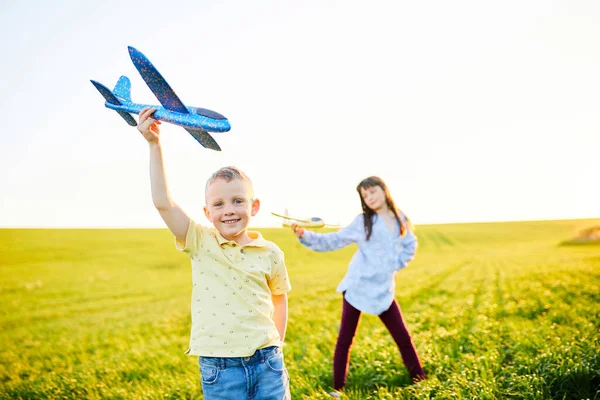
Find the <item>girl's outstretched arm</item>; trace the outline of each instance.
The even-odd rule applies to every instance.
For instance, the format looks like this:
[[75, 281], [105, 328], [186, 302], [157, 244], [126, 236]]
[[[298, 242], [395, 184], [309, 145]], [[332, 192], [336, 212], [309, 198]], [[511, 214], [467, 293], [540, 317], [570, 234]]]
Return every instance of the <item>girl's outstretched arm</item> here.
[[358, 241], [365, 237], [363, 222], [362, 221], [363, 215], [361, 214], [348, 226], [339, 230], [340, 231], [329, 233], [318, 233], [302, 229], [301, 237], [296, 229], [295, 231], [296, 235], [300, 238], [300, 242], [312, 250], [324, 252], [340, 249]]

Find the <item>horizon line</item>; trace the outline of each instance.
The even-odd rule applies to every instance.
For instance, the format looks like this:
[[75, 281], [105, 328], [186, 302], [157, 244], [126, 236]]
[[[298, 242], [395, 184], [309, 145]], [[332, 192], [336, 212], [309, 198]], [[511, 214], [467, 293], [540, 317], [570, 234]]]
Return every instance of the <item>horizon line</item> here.
[[[493, 224], [535, 222], [571, 221], [600, 220], [600, 216], [595, 217], [561, 218], [547, 219], [549, 218], [516, 220], [493, 220], [471, 221], [430, 222], [422, 223], [411, 222], [414, 226], [441, 225], [454, 225], [477, 224]], [[79, 229], [84, 230], [105, 230], [128, 229], [132, 230], [153, 229], [169, 229], [165, 226], [0, 226], [0, 230], [14, 230], [37, 229], [41, 230], [48, 229], [70, 229], [75, 230]], [[277, 229], [275, 228], [289, 229], [289, 227], [285, 227], [278, 224], [276, 225], [261, 225], [253, 226], [251, 225], [247, 228], [254, 229]], [[211, 225], [209, 223], [204, 225]]]

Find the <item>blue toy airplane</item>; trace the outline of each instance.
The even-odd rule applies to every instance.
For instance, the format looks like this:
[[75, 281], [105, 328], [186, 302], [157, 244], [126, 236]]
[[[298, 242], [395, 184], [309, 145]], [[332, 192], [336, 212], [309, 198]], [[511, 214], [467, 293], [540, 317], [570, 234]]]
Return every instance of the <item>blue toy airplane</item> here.
[[162, 107], [131, 102], [131, 84], [129, 78], [121, 76], [112, 92], [105, 86], [98, 82], [91, 80], [93, 84], [106, 100], [105, 107], [114, 110], [131, 126], [138, 125], [130, 113], [137, 114], [144, 108], [149, 107], [156, 108], [152, 118], [181, 126], [186, 130], [201, 144], [205, 147], [219, 152], [221, 148], [208, 132], [225, 132], [230, 130], [230, 125], [227, 118], [217, 112], [202, 108], [192, 107], [186, 107], [161, 75], [147, 58], [140, 52], [129, 45], [128, 49], [133, 63], [146, 83], [162, 105]]

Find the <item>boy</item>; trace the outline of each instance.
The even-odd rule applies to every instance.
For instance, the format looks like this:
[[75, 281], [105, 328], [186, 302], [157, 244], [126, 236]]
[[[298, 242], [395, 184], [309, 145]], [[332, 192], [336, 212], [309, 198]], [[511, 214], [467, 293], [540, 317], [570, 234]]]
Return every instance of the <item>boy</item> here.
[[151, 188], [153, 203], [175, 238], [177, 249], [186, 253], [191, 258], [193, 286], [191, 311], [192, 321], [190, 345], [187, 354], [199, 356], [204, 399], [240, 399], [244, 398], [281, 400], [290, 398], [289, 379], [283, 361], [282, 347], [287, 323], [287, 293], [291, 288], [288, 278], [282, 251], [273, 243], [263, 239], [260, 233], [246, 230], [251, 218], [259, 211], [260, 203], [254, 196], [251, 180], [236, 167], [225, 167], [214, 173], [207, 181], [204, 212], [216, 229], [204, 227], [196, 223], [171, 199], [166, 179], [160, 142], [160, 121], [150, 118], [155, 109], [145, 108], [140, 113], [138, 129], [149, 143]]

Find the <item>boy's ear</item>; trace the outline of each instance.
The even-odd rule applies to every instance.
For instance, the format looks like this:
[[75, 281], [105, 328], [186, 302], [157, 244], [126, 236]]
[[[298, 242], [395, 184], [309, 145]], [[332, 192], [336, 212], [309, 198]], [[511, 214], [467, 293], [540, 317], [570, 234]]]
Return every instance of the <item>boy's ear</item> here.
[[206, 206], [203, 207], [203, 208], [205, 215], [210, 222], [212, 222], [211, 215], [210, 217], [210, 212]]
[[251, 214], [251, 216], [255, 216], [258, 212], [260, 208], [260, 200], [258, 199], [254, 199], [252, 203]]

